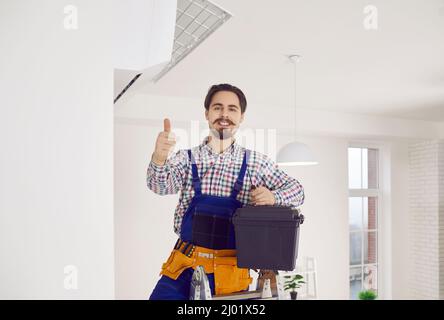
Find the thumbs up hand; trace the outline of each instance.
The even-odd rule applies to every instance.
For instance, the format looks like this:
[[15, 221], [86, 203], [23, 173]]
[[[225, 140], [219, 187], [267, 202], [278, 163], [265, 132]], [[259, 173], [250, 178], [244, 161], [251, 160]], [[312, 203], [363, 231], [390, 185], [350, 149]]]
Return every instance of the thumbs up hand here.
[[152, 156], [152, 160], [155, 164], [160, 165], [164, 165], [170, 153], [176, 144], [176, 140], [174, 135], [171, 131], [171, 125], [170, 121], [167, 117], [164, 121], [164, 130], [161, 132], [159, 134], [156, 141], [155, 150]]

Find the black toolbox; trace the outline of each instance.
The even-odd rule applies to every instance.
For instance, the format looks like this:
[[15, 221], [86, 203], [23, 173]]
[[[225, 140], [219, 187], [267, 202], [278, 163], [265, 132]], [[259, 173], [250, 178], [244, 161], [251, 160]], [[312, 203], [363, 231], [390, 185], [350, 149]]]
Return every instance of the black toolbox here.
[[237, 209], [232, 218], [235, 231], [238, 267], [244, 268], [278, 270], [289, 271], [295, 269], [296, 260], [298, 252], [299, 232], [299, 226], [303, 223], [304, 217], [297, 209], [292, 209], [288, 207], [266, 206], [247, 206]]

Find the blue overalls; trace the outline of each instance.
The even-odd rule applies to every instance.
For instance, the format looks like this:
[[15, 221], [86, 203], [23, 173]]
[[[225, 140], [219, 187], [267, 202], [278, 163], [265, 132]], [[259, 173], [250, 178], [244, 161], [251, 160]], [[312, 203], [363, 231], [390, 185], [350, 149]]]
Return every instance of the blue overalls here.
[[[242, 165], [239, 173], [229, 197], [225, 197], [202, 194], [201, 189], [201, 182], [198, 173], [198, 169], [190, 149], [188, 151], [188, 156], [192, 166], [192, 184], [195, 194], [188, 208], [183, 217], [181, 227], [180, 240], [194, 244], [195, 241], [206, 241], [211, 232], [204, 233], [193, 232], [193, 229], [201, 228], [205, 225], [206, 217], [212, 217], [213, 224], [218, 219], [223, 220], [225, 219], [231, 223], [226, 227], [222, 227], [223, 230], [216, 231], [222, 236], [211, 238], [212, 246], [207, 246], [213, 249], [236, 249], [235, 240], [234, 229], [231, 221], [231, 217], [237, 209], [243, 205], [236, 198], [243, 186], [243, 182], [246, 171], [249, 154], [248, 149], [244, 154]], [[164, 275], [159, 280], [150, 297], [150, 300], [188, 300], [189, 296], [191, 280], [194, 269], [191, 267], [184, 270], [176, 280], [174, 280]], [[212, 295], [215, 293], [214, 273], [207, 274], [210, 284]], [[194, 221], [196, 216], [199, 216], [199, 221], [203, 221], [203, 224], [198, 224]]]

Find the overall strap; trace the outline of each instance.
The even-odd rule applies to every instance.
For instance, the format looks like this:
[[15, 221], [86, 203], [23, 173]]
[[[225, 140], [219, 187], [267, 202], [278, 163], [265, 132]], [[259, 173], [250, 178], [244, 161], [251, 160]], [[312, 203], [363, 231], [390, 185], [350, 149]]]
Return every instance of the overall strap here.
[[245, 151], [241, 168], [239, 174], [235, 183], [232, 191], [230, 197], [236, 199], [238, 194], [242, 188], [243, 184], [243, 182], [247, 167], [247, 163], [250, 155], [250, 150], [245, 150]]
[[188, 150], [188, 156], [191, 164], [192, 170], [192, 185], [195, 192], [195, 195], [201, 195], [201, 182], [198, 175], [198, 169], [193, 155], [192, 154], [191, 149]]

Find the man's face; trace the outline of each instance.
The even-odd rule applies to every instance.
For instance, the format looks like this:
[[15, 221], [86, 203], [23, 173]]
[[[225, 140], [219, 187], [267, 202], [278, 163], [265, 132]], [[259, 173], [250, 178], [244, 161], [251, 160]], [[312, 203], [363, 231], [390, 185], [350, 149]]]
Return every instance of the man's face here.
[[205, 113], [206, 118], [208, 121], [210, 130], [213, 135], [219, 139], [227, 139], [232, 137], [243, 120], [244, 116], [241, 112], [240, 102], [236, 94], [229, 91], [220, 91], [213, 95], [209, 108]]

